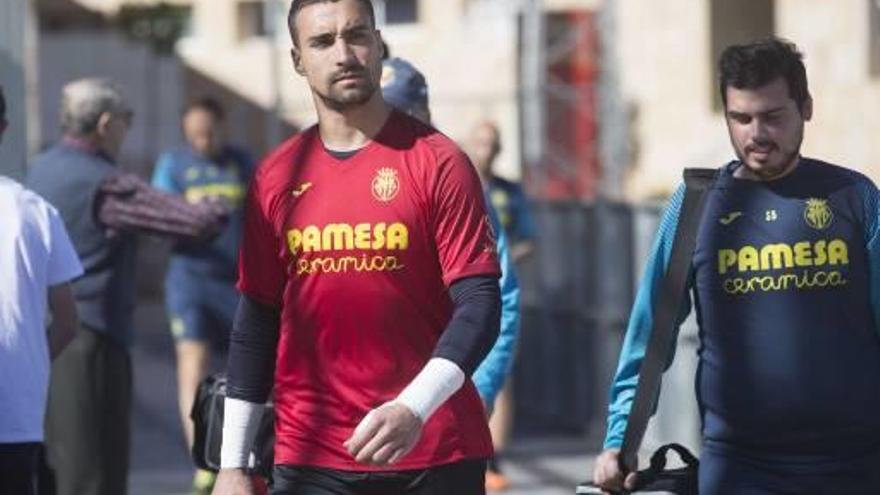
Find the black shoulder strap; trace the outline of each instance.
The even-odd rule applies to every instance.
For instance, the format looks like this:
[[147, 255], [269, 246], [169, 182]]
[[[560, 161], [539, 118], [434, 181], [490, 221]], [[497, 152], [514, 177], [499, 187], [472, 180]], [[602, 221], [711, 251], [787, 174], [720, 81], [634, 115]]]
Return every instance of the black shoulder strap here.
[[636, 468], [638, 452], [658, 395], [661, 376], [674, 348], [676, 320], [681, 308], [692, 269], [692, 258], [696, 242], [697, 232], [702, 215], [706, 194], [714, 182], [717, 173], [716, 169], [685, 169], [684, 174], [685, 192], [667, 271], [662, 281], [661, 290], [653, 315], [653, 328], [644, 359], [641, 364], [636, 392], [629, 416], [621, 450], [620, 461], [624, 470], [631, 471]]

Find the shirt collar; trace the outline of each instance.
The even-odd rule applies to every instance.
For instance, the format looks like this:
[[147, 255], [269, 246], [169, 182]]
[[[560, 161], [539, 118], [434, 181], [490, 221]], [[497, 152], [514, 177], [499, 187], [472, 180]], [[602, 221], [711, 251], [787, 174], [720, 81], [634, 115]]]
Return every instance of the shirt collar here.
[[69, 135], [63, 136], [61, 141], [64, 146], [75, 149], [81, 152], [97, 156], [115, 165], [115, 160], [89, 140]]

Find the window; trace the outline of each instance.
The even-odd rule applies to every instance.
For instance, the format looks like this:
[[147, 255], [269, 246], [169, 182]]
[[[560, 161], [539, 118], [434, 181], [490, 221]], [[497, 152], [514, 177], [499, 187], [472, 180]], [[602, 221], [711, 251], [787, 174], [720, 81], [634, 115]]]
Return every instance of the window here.
[[414, 23], [418, 21], [418, 0], [383, 0], [385, 1], [376, 2], [377, 14], [383, 20], [385, 24], [399, 24]]
[[774, 14], [774, 0], [711, 0], [710, 27], [711, 44], [712, 90], [712, 104], [714, 110], [721, 111], [722, 103], [717, 84], [718, 76], [717, 62], [722, 52], [729, 45], [749, 42], [773, 36], [775, 23]]
[[262, 1], [246, 0], [238, 3], [237, 13], [238, 17], [238, 36], [239, 40], [244, 40], [250, 38], [263, 36], [267, 35], [265, 23], [264, 3]]
[[194, 32], [193, 29], [192, 6], [180, 6], [176, 7], [179, 14], [180, 21], [182, 25], [181, 30], [181, 37], [188, 37], [193, 36]]
[[869, 14], [869, 75], [873, 78], [880, 78], [880, 0], [868, 0]]

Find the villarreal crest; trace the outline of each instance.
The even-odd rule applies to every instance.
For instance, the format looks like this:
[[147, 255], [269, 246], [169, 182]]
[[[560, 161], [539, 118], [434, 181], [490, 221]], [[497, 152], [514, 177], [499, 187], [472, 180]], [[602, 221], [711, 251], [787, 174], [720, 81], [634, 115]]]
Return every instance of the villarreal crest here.
[[804, 218], [807, 224], [812, 228], [818, 230], [824, 230], [830, 225], [833, 219], [833, 213], [826, 199], [821, 199], [811, 198], [806, 201], [806, 207], [804, 213]]
[[377, 172], [371, 184], [372, 193], [375, 199], [382, 202], [389, 202], [395, 198], [399, 191], [400, 187], [400, 183], [397, 170], [390, 168], [380, 168]]

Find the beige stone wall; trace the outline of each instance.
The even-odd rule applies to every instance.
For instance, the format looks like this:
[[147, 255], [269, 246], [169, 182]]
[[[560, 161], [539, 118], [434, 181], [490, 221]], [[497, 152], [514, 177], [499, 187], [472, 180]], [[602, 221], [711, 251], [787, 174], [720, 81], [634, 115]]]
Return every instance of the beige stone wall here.
[[[673, 190], [684, 166], [714, 166], [733, 158], [721, 114], [712, 110], [711, 99], [714, 88], [710, 51], [709, 1], [667, 0], [663, 2], [645, 2], [638, 0], [617, 0], [616, 5], [619, 27], [619, 51], [624, 94], [638, 112], [633, 132], [639, 152], [631, 166], [626, 185], [627, 197], [635, 200]], [[869, 78], [867, 4], [862, 0], [776, 0], [776, 34], [796, 42], [805, 55], [809, 81], [815, 102], [814, 119], [807, 127], [803, 150], [805, 154], [861, 170], [876, 180], [880, 178], [880, 116], [880, 81]]]
[[429, 85], [430, 105], [435, 126], [454, 139], [463, 140], [477, 121], [488, 119], [497, 122], [502, 132], [503, 150], [497, 164], [499, 174], [514, 178], [520, 177], [518, 108], [517, 95], [517, 35], [515, 19], [501, 16], [475, 15], [462, 18], [464, 22], [455, 22], [421, 27], [409, 26], [393, 26], [385, 29], [384, 34], [393, 54], [411, 62], [424, 73]]
[[[417, 24], [386, 26], [382, 31], [394, 54], [410, 61], [425, 73], [429, 83], [431, 103], [435, 126], [455, 139], [464, 139], [474, 124], [486, 119], [498, 122], [502, 133], [503, 149], [497, 165], [499, 174], [516, 180], [521, 174], [519, 131], [517, 27], [516, 8], [512, 0], [419, 0], [420, 20]], [[180, 42], [178, 50], [186, 65], [264, 108], [272, 108], [276, 84], [282, 96], [282, 113], [288, 121], [298, 126], [311, 125], [315, 120], [312, 100], [306, 82], [292, 70], [289, 54], [290, 42], [286, 32], [281, 33], [275, 46], [267, 38], [239, 40], [236, 31], [236, 0], [174, 0], [193, 5], [193, 36]], [[76, 0], [83, 4], [110, 13], [126, 2], [151, 2], [155, 0]], [[546, 6], [550, 10], [577, 7], [596, 7], [602, 0], [548, 0]], [[283, 0], [283, 11], [289, 4], [289, 0]], [[280, 28], [285, 29], [282, 18]]]
[[[672, 191], [684, 166], [714, 166], [733, 158], [721, 114], [711, 107], [715, 86], [712, 69], [709, 0], [666, 0], [657, 3], [640, 0], [544, 0], [547, 10], [579, 8], [596, 9], [604, 5], [614, 9], [619, 73], [624, 100], [632, 110], [632, 134], [637, 152], [628, 165], [625, 197], [635, 200]], [[499, 165], [501, 174], [514, 178], [520, 176], [517, 27], [514, 7], [489, 0], [420, 0], [421, 18], [419, 24], [387, 26], [382, 31], [394, 54], [412, 61], [428, 78], [435, 125], [454, 138], [464, 138], [474, 122], [486, 118], [500, 122], [505, 146]], [[880, 102], [880, 80], [869, 78], [867, 7], [865, 0], [776, 0], [776, 33], [794, 40], [804, 51], [816, 108], [814, 121], [808, 125], [804, 153], [863, 170], [872, 177], [880, 178], [880, 110], [871, 108]], [[188, 64], [258, 105], [271, 108], [276, 83], [282, 95], [284, 116], [292, 123], [309, 126], [315, 120], [311, 97], [304, 80], [293, 72], [289, 58], [290, 41], [283, 31], [275, 47], [266, 39], [237, 40], [235, 0], [193, 0], [195, 36], [180, 44], [180, 53]], [[83, 3], [110, 8], [123, 0], [79, 0]]]
[[464, 13], [466, 6], [465, 0], [445, 0], [441, 1], [433, 0], [418, 0], [419, 21], [422, 25], [441, 29], [447, 26], [457, 23], [461, 18]]
[[[194, 0], [192, 14], [192, 28], [195, 38], [202, 44], [216, 50], [225, 50], [233, 47], [237, 40], [237, 6], [238, 0]], [[219, 62], [223, 62], [227, 54], [217, 51], [215, 56]]]
[[[141, 4], [150, 5], [164, 2], [165, 3], [181, 5], [190, 5], [195, 0], [72, 0], [83, 6], [92, 10], [108, 14], [113, 14], [122, 6], [126, 4]], [[224, 0], [214, 0], [218, 2]]]
[[[434, 123], [441, 130], [455, 139], [464, 138], [471, 127], [482, 118], [499, 122], [505, 146], [498, 165], [502, 175], [518, 179], [520, 174], [518, 137], [516, 25], [515, 17], [508, 15], [482, 15], [478, 12], [469, 15], [462, 0], [438, 2], [422, 0], [420, 4], [420, 22], [415, 24], [386, 26], [382, 32], [394, 55], [407, 59], [422, 71], [428, 80]], [[274, 48], [269, 39], [236, 40], [234, 0], [194, 0], [194, 36], [179, 43], [179, 52], [186, 63], [259, 105], [270, 108], [274, 96], [272, 60], [277, 64], [277, 83], [282, 96], [282, 112], [288, 121], [299, 126], [312, 125], [316, 118], [310, 92], [303, 78], [293, 71], [289, 53], [291, 43], [285, 30], [281, 32]], [[286, 29], [281, 18], [279, 27]], [[284, 12], [289, 3], [284, 1]]]
[[634, 110], [632, 135], [635, 139], [637, 152], [629, 171], [625, 189], [626, 197], [637, 199], [667, 193], [675, 187], [685, 166], [711, 166], [729, 158], [728, 144], [722, 120], [711, 108], [712, 76], [709, 60], [708, 2], [688, 0], [666, 0], [662, 2], [645, 2], [638, 0], [619, 0], [616, 4], [617, 12], [620, 72], [625, 100]]
[[544, 0], [543, 3], [544, 8], [549, 11], [560, 10], [583, 9], [596, 9], [602, 6], [603, 2], [602, 0]]
[[837, 0], [833, 2], [818, 0], [779, 0], [778, 30], [780, 34], [796, 42], [805, 54], [809, 82], [814, 101], [814, 118], [807, 128], [804, 149], [805, 154], [841, 164], [862, 171], [876, 181], [880, 180], [880, 79], [869, 77], [867, 2], [860, 0]]

